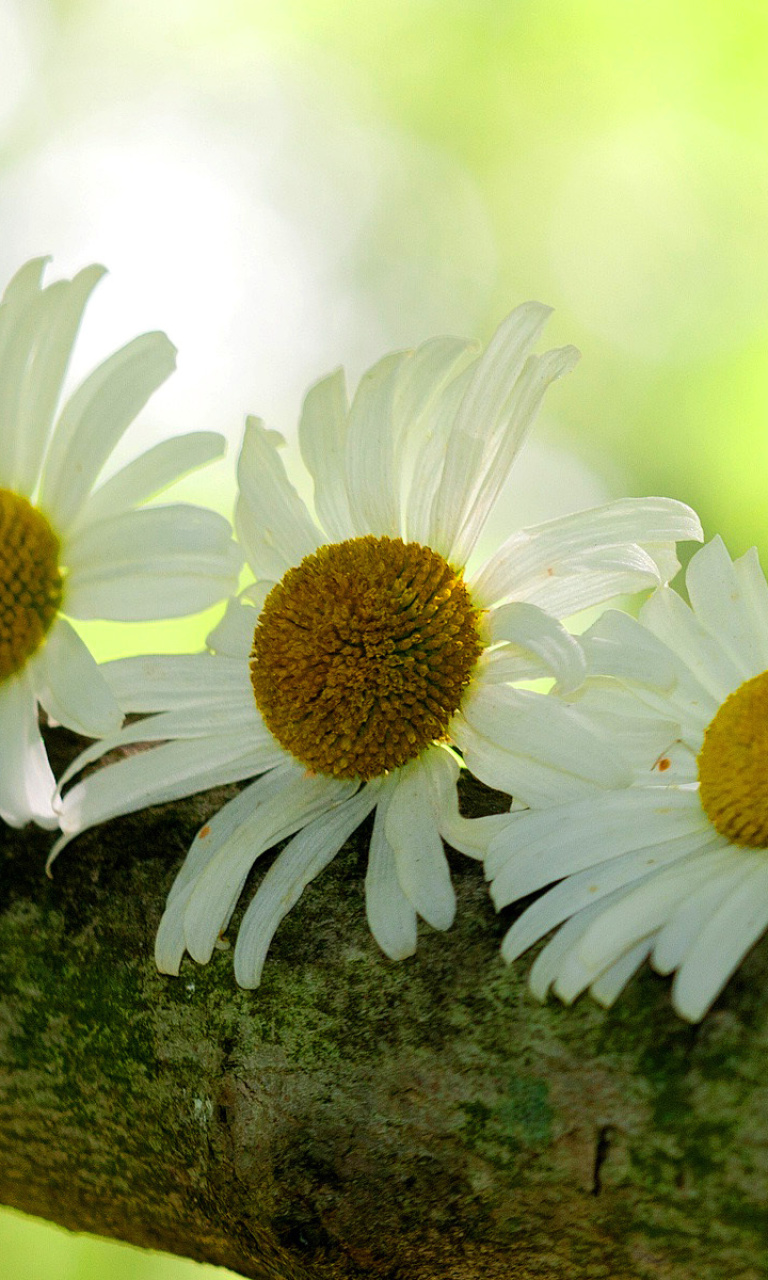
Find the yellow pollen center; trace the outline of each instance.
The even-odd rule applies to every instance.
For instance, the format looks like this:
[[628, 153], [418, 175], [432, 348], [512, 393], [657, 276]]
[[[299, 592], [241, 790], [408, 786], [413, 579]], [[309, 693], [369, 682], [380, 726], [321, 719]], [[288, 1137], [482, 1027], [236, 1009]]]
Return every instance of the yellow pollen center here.
[[59, 542], [45, 517], [23, 497], [9, 490], [0, 488], [0, 682], [19, 671], [40, 646], [59, 609], [62, 596], [62, 578], [58, 564]]
[[478, 610], [473, 607], [466, 585], [442, 557], [427, 547], [386, 537], [367, 536], [324, 546], [290, 570], [268, 595], [255, 630], [251, 661], [251, 677], [256, 701], [267, 726], [280, 744], [313, 772], [344, 778], [370, 779], [406, 764], [430, 743], [443, 738], [452, 715], [457, 710], [482, 646], [477, 629]]
[[735, 844], [759, 848], [768, 848], [768, 671], [744, 683], [725, 700], [708, 726], [698, 758], [701, 803], [708, 817], [719, 833]]

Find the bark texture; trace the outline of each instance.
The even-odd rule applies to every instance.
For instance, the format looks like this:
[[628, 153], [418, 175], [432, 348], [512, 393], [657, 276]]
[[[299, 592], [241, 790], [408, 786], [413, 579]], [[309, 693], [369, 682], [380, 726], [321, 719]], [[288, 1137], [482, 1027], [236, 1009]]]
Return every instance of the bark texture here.
[[[526, 991], [527, 959], [508, 971], [498, 959], [498, 943], [510, 917], [495, 917], [477, 864], [453, 858], [459, 901], [457, 924], [445, 936], [424, 928], [416, 958], [394, 965], [379, 953], [365, 925], [363, 890], [367, 826], [308, 890], [276, 935], [258, 992], [238, 990], [226, 950], [204, 968], [187, 961], [179, 979], [160, 977], [152, 961], [153, 938], [167, 891], [194, 831], [235, 789], [222, 789], [117, 821], [80, 839], [61, 856], [52, 882], [42, 875], [50, 834], [0, 829], [0, 1201], [65, 1225], [221, 1264], [256, 1280], [583, 1280], [762, 1280], [768, 1269], [768, 947], [758, 945], [701, 1027], [688, 1027], [670, 1011], [668, 982], [646, 971], [608, 1014], [585, 999], [572, 1010], [536, 1004]], [[471, 812], [488, 811], [494, 798], [475, 786], [465, 798]], [[64, 756], [75, 747], [71, 736], [56, 730], [50, 742]]]

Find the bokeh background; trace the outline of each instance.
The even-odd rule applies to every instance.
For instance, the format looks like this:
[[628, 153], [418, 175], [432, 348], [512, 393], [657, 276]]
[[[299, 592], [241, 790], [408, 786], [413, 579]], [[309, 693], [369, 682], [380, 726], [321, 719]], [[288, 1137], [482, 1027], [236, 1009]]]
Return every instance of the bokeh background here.
[[[234, 490], [233, 465], [246, 411], [257, 413], [291, 439], [305, 387], [341, 362], [354, 380], [380, 354], [445, 331], [487, 338], [511, 305], [533, 296], [554, 305], [549, 345], [573, 341], [584, 353], [577, 371], [554, 390], [496, 517], [507, 529], [623, 494], [658, 493], [682, 498], [700, 510], [708, 535], [721, 531], [734, 554], [757, 542], [768, 558], [768, 9], [763, 0], [646, 0], [641, 6], [603, 0], [8, 0], [0, 0], [0, 281], [31, 255], [53, 254], [52, 277], [100, 260], [111, 269], [88, 312], [73, 371], [77, 376], [142, 329], [165, 328], [180, 349], [178, 373], [153, 400], [117, 456], [123, 461], [158, 435], [214, 427], [229, 437], [230, 458], [176, 491], [230, 513]], [[172, 1280], [225, 1273], [63, 1233], [10, 1213], [0, 1214], [0, 1259], [12, 1280]], [[199, 648], [211, 616], [152, 628], [91, 626], [87, 636], [102, 658], [138, 649]]]

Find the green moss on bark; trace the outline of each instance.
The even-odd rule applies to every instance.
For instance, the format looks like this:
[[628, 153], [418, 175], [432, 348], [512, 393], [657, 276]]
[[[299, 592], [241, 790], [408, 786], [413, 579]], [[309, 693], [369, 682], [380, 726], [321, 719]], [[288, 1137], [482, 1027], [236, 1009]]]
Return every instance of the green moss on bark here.
[[[768, 1263], [768, 1095], [764, 1067], [768, 1036], [767, 950], [758, 946], [700, 1028], [690, 1028], [671, 1013], [668, 982], [645, 972], [610, 1013], [591, 1004], [539, 1006], [527, 993], [527, 960], [508, 971], [498, 960], [498, 943], [508, 920], [495, 917], [477, 864], [453, 858], [460, 906], [456, 926], [445, 935], [424, 928], [417, 957], [394, 965], [376, 949], [365, 924], [363, 885], [367, 831], [355, 838], [290, 913], [274, 940], [258, 992], [235, 987], [230, 954], [220, 950], [204, 968], [185, 961], [179, 980], [156, 974], [151, 945], [167, 890], [195, 829], [232, 791], [221, 791], [115, 822], [80, 839], [61, 856], [52, 883], [41, 874], [50, 836], [3, 829], [0, 838], [0, 1200], [65, 1224], [221, 1263], [252, 1277], [291, 1280], [482, 1280], [511, 1277], [628, 1280], [760, 1280]], [[476, 808], [489, 800], [474, 786], [467, 801]]]

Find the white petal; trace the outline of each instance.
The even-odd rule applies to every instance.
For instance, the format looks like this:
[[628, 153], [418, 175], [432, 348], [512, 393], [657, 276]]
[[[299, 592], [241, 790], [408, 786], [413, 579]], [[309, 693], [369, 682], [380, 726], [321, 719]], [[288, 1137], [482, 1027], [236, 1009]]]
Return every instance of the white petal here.
[[709, 866], [701, 884], [695, 888], [659, 932], [653, 949], [652, 966], [661, 974], [668, 974], [679, 967], [692, 944], [711, 916], [718, 910], [727, 894], [754, 870], [759, 860], [756, 856], [740, 857], [726, 841], [720, 838], [721, 860]]
[[208, 648], [218, 655], [235, 658], [247, 665], [253, 641], [255, 627], [258, 620], [258, 610], [238, 598], [231, 598], [228, 602], [223, 617], [207, 637], [206, 641]]
[[239, 491], [235, 521], [238, 536], [256, 578], [267, 578], [279, 581], [289, 567], [297, 565], [308, 555], [312, 554], [325, 540], [312, 519], [303, 501], [288, 480], [277, 446], [284, 442], [277, 433], [267, 431], [259, 420], [251, 417], [247, 421], [245, 434], [237, 466]]
[[169, 485], [184, 475], [222, 456], [226, 447], [225, 437], [213, 432], [195, 432], [162, 441], [142, 454], [115, 474], [86, 499], [78, 521], [79, 525], [109, 518], [140, 505], [160, 493]]
[[488, 469], [493, 466], [501, 440], [507, 436], [508, 452], [514, 454], [521, 442], [526, 423], [509, 421], [509, 400], [529, 354], [552, 310], [532, 301], [516, 308], [499, 327], [481, 358], [475, 363], [472, 375], [451, 428], [444, 464], [432, 507], [427, 544], [448, 556], [465, 521], [472, 509], [475, 495], [480, 488]]
[[101, 266], [88, 267], [71, 281], [59, 281], [41, 292], [30, 290], [14, 317], [12, 338], [3, 348], [0, 364], [0, 419], [9, 448], [9, 487], [31, 496], [37, 482], [55, 411], [84, 308], [95, 285], [105, 272]]
[[252, 865], [261, 854], [350, 796], [357, 784], [341, 783], [329, 778], [309, 775], [295, 770], [279, 794], [259, 805], [220, 848], [196, 880], [184, 914], [184, 924], [187, 950], [198, 963], [207, 963], [220, 933], [228, 922]]
[[492, 841], [486, 863], [486, 875], [493, 879], [492, 894], [497, 906], [505, 905], [554, 881], [638, 849], [650, 851], [654, 845], [665, 846], [679, 837], [697, 837], [698, 833], [711, 833], [711, 827], [700, 806], [697, 793], [669, 787], [650, 787], [612, 791], [573, 803], [535, 812], [511, 814], [506, 827]]
[[719, 850], [714, 849], [690, 859], [675, 863], [622, 894], [617, 901], [611, 903], [583, 934], [573, 952], [572, 957], [559, 974], [556, 989], [566, 1000], [571, 1000], [631, 947], [661, 928], [714, 861], [719, 859]]
[[590, 993], [597, 1002], [607, 1008], [611, 1007], [628, 982], [634, 975], [649, 955], [654, 938], [644, 939], [626, 952], [616, 961], [601, 973], [597, 979], [590, 985]]
[[547, 672], [557, 680], [560, 693], [566, 693], [578, 687], [582, 682], [586, 673], [586, 661], [579, 642], [563, 628], [561, 624], [538, 608], [527, 603], [515, 602], [502, 606], [491, 613], [489, 621], [491, 644], [501, 641], [512, 642], [520, 649], [534, 654], [541, 659]]
[[672, 999], [676, 1012], [693, 1023], [700, 1020], [717, 997], [744, 956], [768, 925], [768, 866], [762, 857], [756, 869], [727, 896], [719, 909], [708, 921], [686, 955], [673, 983]]
[[466, 563], [482, 531], [483, 526], [506, 481], [517, 453], [536, 416], [547, 389], [551, 383], [570, 371], [578, 360], [578, 353], [572, 346], [548, 352], [539, 357], [530, 356], [502, 414], [504, 429], [495, 447], [489, 450], [480, 471], [478, 482], [474, 483], [471, 502], [464, 505], [464, 519], [458, 527], [448, 558], [451, 563], [462, 565]]
[[660, 588], [646, 601], [640, 612], [640, 622], [662, 640], [679, 657], [702, 687], [719, 703], [752, 672], [735, 662], [720, 643], [718, 638], [706, 629], [682, 598], [670, 588]]
[[111, 452], [153, 393], [174, 370], [176, 350], [163, 333], [149, 333], [135, 339], [102, 363], [75, 391], [63, 408], [46, 459], [40, 494], [40, 506], [50, 515], [55, 529], [65, 531], [73, 523]]
[[269, 945], [280, 922], [296, 903], [307, 885], [327, 866], [354, 831], [373, 809], [379, 793], [379, 786], [374, 783], [363, 787], [357, 795], [330, 809], [302, 829], [282, 851], [267, 872], [245, 914], [238, 933], [234, 959], [236, 980], [242, 988], [256, 988], [259, 984]]
[[403, 891], [398, 878], [394, 851], [386, 838], [385, 827], [391, 789], [388, 785], [381, 795], [377, 806], [370, 846], [365, 884], [367, 920], [372, 933], [379, 946], [390, 959], [399, 960], [414, 954], [417, 946], [417, 917], [416, 912]]
[[[659, 844], [639, 847], [621, 856], [612, 857], [579, 873], [569, 876], [533, 902], [512, 925], [502, 942], [502, 956], [510, 963], [548, 932], [566, 920], [628, 885], [641, 882], [664, 866], [684, 858], [690, 858], [714, 844], [716, 837], [707, 833], [697, 833], [692, 836], [679, 836]], [[521, 895], [493, 895], [498, 909]]]
[[524, 754], [525, 744], [521, 740], [520, 751], [515, 753], [507, 750], [481, 733], [458, 712], [450, 722], [450, 738], [460, 748], [466, 767], [485, 784], [514, 796], [517, 801], [535, 807], [561, 803], [566, 800], [595, 795], [595, 784], [534, 759]]
[[301, 773], [294, 761], [284, 761], [248, 785], [207, 820], [196, 834], [185, 859], [168, 894], [168, 904], [174, 901], [182, 892], [195, 883], [217, 852], [240, 826], [256, 809], [285, 791], [286, 787]]
[[759, 655], [760, 670], [768, 668], [768, 584], [763, 573], [756, 549], [753, 547], [743, 556], [734, 562], [734, 568], [743, 598], [750, 613], [752, 638]]
[[763, 647], [759, 639], [752, 612], [741, 588], [740, 579], [721, 539], [716, 536], [692, 558], [686, 573], [686, 583], [691, 604], [698, 621], [715, 637], [745, 679], [764, 669]]
[[591, 923], [600, 914], [606, 903], [600, 902], [584, 909], [565, 923], [538, 955], [531, 969], [529, 977], [529, 985], [533, 995], [541, 1001], [545, 1000], [549, 989], [556, 980], [560, 970], [566, 963], [574, 948]]
[[398, 461], [399, 475], [409, 477], [405, 521], [408, 539], [429, 545], [431, 509], [445, 462], [447, 443], [455, 416], [472, 374], [471, 364], [480, 352], [480, 344], [441, 336], [419, 346], [403, 369], [398, 389], [398, 416], [402, 424], [403, 446]]
[[396, 438], [395, 401], [399, 371], [410, 353], [394, 353], [381, 360], [364, 374], [360, 381], [351, 406], [346, 446], [346, 476], [350, 513], [356, 533], [398, 537], [404, 528], [400, 508], [400, 478], [395, 471], [395, 459], [398, 442]]
[[67, 621], [59, 616], [47, 636], [45, 643], [36, 656], [34, 675], [37, 698], [51, 718], [77, 733], [90, 737], [100, 737], [119, 729], [123, 720], [123, 714], [102, 673], [87, 647]]
[[[657, 583], [661, 579], [652, 555], [642, 551], [642, 544], [673, 543], [677, 540], [701, 539], [701, 526], [694, 512], [682, 503], [664, 498], [624, 499], [557, 519], [514, 533], [470, 583], [473, 597], [490, 605], [511, 597], [532, 600], [559, 617], [610, 597], [593, 593], [597, 586], [592, 577], [601, 570], [601, 557], [607, 556], [603, 566], [607, 574], [616, 574], [623, 567], [627, 573], [648, 572]], [[587, 603], [580, 603], [584, 593], [566, 598], [563, 612], [554, 606], [554, 594], [546, 601], [547, 590], [558, 593], [564, 589], [580, 592], [579, 579], [582, 574], [586, 577]]]
[[177, 977], [186, 948], [184, 928], [184, 913], [194, 885], [188, 884], [183, 893], [179, 894], [172, 908], [166, 907], [160, 922], [155, 940], [154, 956], [157, 969], [161, 973]]
[[431, 786], [433, 810], [438, 831], [445, 841], [459, 851], [477, 860], [483, 860], [491, 839], [506, 821], [506, 813], [470, 819], [460, 814], [457, 787], [459, 765], [451, 752], [440, 747], [436, 747], [422, 754], [421, 760], [427, 771]]
[[339, 369], [310, 388], [305, 399], [299, 426], [299, 440], [302, 458], [314, 481], [314, 504], [319, 521], [331, 541], [342, 541], [355, 536], [345, 482], [346, 443], [349, 405], [343, 369]]
[[615, 744], [606, 743], [579, 711], [548, 695], [507, 686], [476, 686], [464, 697], [462, 713], [468, 723], [481, 735], [505, 751], [527, 757], [554, 770], [583, 779], [595, 787], [616, 787], [631, 784], [633, 776]]
[[102, 665], [101, 669], [121, 707], [128, 712], [152, 712], [168, 710], [174, 707], [199, 706], [203, 708], [211, 701], [239, 698], [245, 703], [253, 700], [247, 664], [241, 659], [203, 653], [192, 654], [139, 656], [111, 661]]
[[45, 255], [28, 261], [15, 273], [4, 290], [1, 301], [3, 305], [3, 316], [6, 312], [14, 319], [14, 312], [23, 307], [37, 295], [42, 290], [42, 276], [46, 266], [50, 261], [50, 255]]
[[648, 775], [653, 771], [665, 785], [695, 782], [697, 778], [696, 753], [683, 742], [683, 731], [680, 723], [671, 717], [675, 714], [673, 704], [667, 707], [667, 719], [656, 708], [639, 699], [634, 690], [624, 688], [612, 680], [589, 679], [572, 698], [573, 705], [586, 716], [597, 733], [607, 742], [620, 742], [622, 754], [633, 772], [649, 781]]
[[0, 741], [3, 745], [0, 761], [0, 818], [12, 827], [22, 827], [32, 820], [45, 828], [56, 828], [57, 820], [52, 805], [55, 783], [39, 731], [37, 706], [27, 670], [0, 682]]
[[684, 668], [680, 658], [669, 649], [666, 644], [633, 617], [617, 610], [608, 610], [581, 636], [581, 643], [586, 655], [590, 675], [612, 677], [651, 685], [664, 692], [671, 692], [679, 680]]
[[64, 549], [70, 570], [65, 588], [64, 609], [70, 616], [83, 619], [106, 618], [117, 621], [144, 621], [179, 616], [205, 609], [235, 591], [242, 558], [238, 546], [231, 540], [229, 523], [215, 512], [183, 503], [126, 513], [80, 528]]
[[229, 733], [185, 740], [173, 741], [132, 755], [94, 773], [66, 793], [60, 804], [60, 824], [66, 838], [58, 842], [51, 858], [55, 858], [69, 840], [87, 828], [148, 806], [173, 800], [219, 785], [244, 779], [267, 767], [264, 762], [265, 748]]
[[68, 767], [60, 779], [57, 791], [61, 791], [71, 779], [88, 765], [114, 750], [140, 743], [161, 742], [223, 735], [228, 732], [233, 738], [239, 735], [243, 749], [248, 751], [253, 767], [251, 773], [270, 768], [286, 760], [286, 755], [264, 724], [252, 699], [248, 702], [227, 697], [219, 700], [211, 698], [205, 705], [195, 704], [148, 716], [104, 737], [83, 750]]
[[394, 852], [398, 877], [404, 893], [419, 915], [436, 929], [447, 930], [453, 922], [456, 904], [447, 861], [433, 810], [428, 774], [417, 759], [401, 770], [393, 787], [385, 824], [386, 837]]
[[[723, 698], [715, 696], [701, 681], [713, 685], [710, 663], [698, 663], [693, 653], [690, 666], [683, 655], [683, 645], [676, 651], [646, 626], [625, 614], [610, 609], [580, 638], [590, 674], [613, 677], [627, 684], [632, 696], [640, 706], [645, 705], [660, 717], [678, 721], [680, 737], [698, 754], [705, 729]], [[662, 587], [653, 595], [654, 608], [668, 616], [667, 602], [675, 593]], [[585, 685], [575, 696], [575, 701], [589, 703], [589, 686]], [[678, 598], [679, 606], [692, 618], [690, 611]], [[650, 600], [641, 611], [641, 619], [645, 619]], [[713, 661], [719, 660], [714, 652]]]

